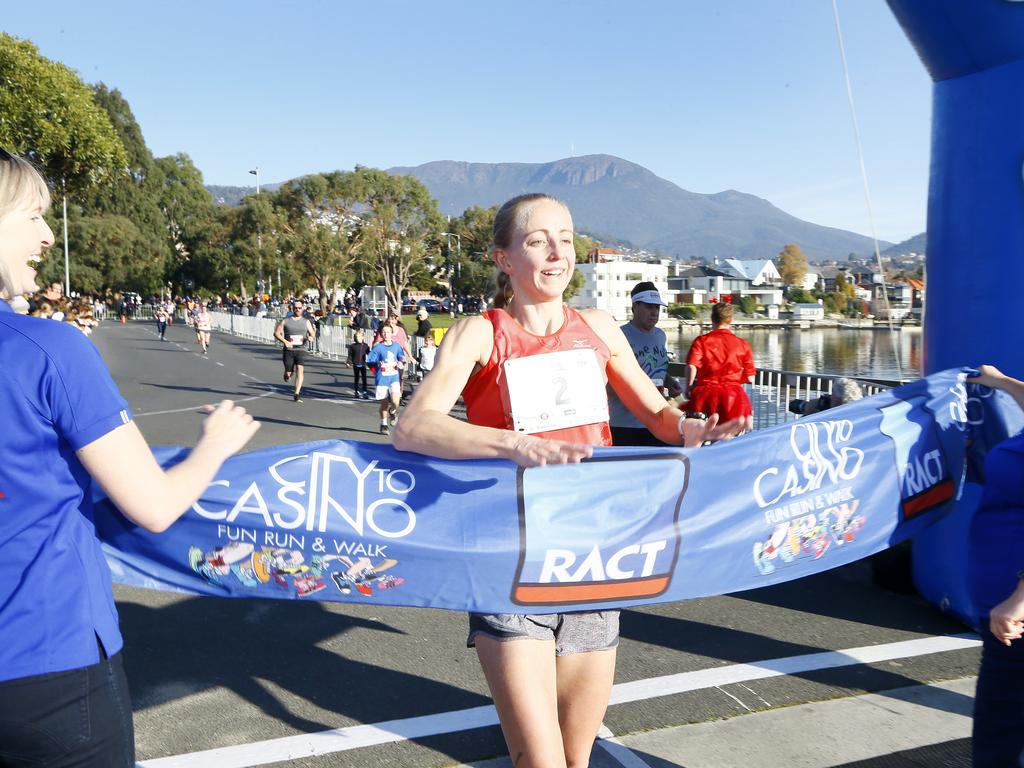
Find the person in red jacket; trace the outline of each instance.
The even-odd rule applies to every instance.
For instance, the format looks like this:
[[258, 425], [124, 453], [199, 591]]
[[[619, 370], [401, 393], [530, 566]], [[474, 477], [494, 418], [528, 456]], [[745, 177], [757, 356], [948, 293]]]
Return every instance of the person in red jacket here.
[[[611, 446], [607, 409], [606, 383], [651, 432], [665, 442], [693, 446], [737, 433], [740, 424], [719, 424], [717, 417], [690, 418], [665, 400], [640, 365], [621, 330], [608, 314], [598, 310], [577, 311], [564, 305], [562, 297], [575, 266], [573, 221], [565, 204], [546, 195], [532, 194], [511, 199], [497, 211], [493, 228], [493, 258], [499, 270], [495, 309], [459, 320], [447, 333], [432, 372], [424, 381], [395, 431], [394, 448], [445, 458], [504, 458], [525, 467], [578, 462], [592, 455], [592, 446]], [[548, 615], [471, 614], [469, 644], [475, 647], [495, 704], [513, 763], [518, 766], [585, 766], [610, 697], [618, 638], [618, 611], [579, 611]], [[449, 415], [461, 393], [466, 404], [466, 422]]]
[[744, 419], [748, 430], [752, 425], [752, 404], [742, 384], [754, 382], [755, 370], [752, 349], [746, 341], [735, 336], [731, 328], [733, 309], [731, 304], [719, 303], [712, 308], [712, 331], [695, 339], [687, 356], [690, 411], [717, 414], [722, 421]]

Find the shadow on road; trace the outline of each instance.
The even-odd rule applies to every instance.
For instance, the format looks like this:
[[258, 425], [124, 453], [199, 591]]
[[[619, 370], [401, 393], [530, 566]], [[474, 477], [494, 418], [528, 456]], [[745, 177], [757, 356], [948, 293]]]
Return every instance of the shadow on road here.
[[[459, 709], [490, 703], [487, 697], [417, 675], [349, 658], [321, 646], [331, 639], [360, 629], [377, 633], [375, 642], [388, 643], [388, 636], [405, 634], [384, 622], [342, 614], [312, 602], [236, 600], [204, 597], [185, 600], [161, 607], [151, 607], [128, 601], [119, 605], [120, 620], [126, 637], [125, 663], [135, 709], [141, 710], [209, 689], [225, 688], [274, 718], [302, 732], [312, 732], [353, 723], [370, 723], [423, 714], [423, 702], [434, 702], [441, 708]], [[313, 719], [301, 716], [269, 688], [278, 687], [336, 716]]]

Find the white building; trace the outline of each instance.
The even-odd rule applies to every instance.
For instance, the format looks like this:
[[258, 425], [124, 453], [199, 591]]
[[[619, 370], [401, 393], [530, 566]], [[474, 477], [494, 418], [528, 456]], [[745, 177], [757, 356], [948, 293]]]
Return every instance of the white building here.
[[824, 307], [816, 303], [793, 304], [792, 315], [792, 320], [808, 320], [812, 321], [824, 319]]
[[649, 281], [658, 289], [666, 303], [670, 303], [667, 284], [668, 265], [629, 261], [611, 257], [603, 253], [596, 263], [577, 264], [576, 268], [584, 277], [584, 285], [569, 301], [569, 306], [579, 309], [595, 308], [605, 310], [617, 321], [626, 322], [631, 318], [631, 290], [638, 282]]
[[722, 264], [727, 270], [737, 276], [749, 279], [754, 287], [768, 284], [781, 284], [782, 278], [773, 261], [769, 259], [751, 260], [743, 260], [727, 258], [723, 260]]

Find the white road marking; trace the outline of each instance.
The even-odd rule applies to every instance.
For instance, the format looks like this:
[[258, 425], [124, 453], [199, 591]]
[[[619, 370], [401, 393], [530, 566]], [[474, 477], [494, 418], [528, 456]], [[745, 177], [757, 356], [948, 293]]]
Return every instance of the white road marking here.
[[[204, 405], [211, 404], [215, 401], [211, 401], [211, 403], [205, 403], [198, 405], [175, 409], [151, 412], [137, 413], [133, 414], [133, 418], [145, 417], [146, 416], [171, 414], [175, 413], [194, 412], [201, 410]], [[277, 394], [277, 391], [272, 388], [262, 394], [233, 400], [233, 402], [238, 403], [246, 402], [263, 398], [273, 394]]]
[[613, 759], [625, 768], [651, 768], [651, 766], [618, 740], [603, 723], [598, 733], [596, 744], [603, 748]]
[[[335, 729], [148, 760], [137, 764], [137, 768], [203, 768], [214, 765], [220, 768], [246, 768], [419, 738], [464, 731], [499, 724], [493, 705]], [[756, 662], [717, 667], [617, 684], [613, 688], [610, 704], [619, 704], [754, 680], [832, 668], [885, 661], [977, 647], [982, 643], [974, 634], [929, 637], [871, 646], [778, 658]], [[622, 763], [629, 768], [641, 768], [638, 764]]]
[[216, 360], [216, 365], [223, 367], [224, 367], [225, 364], [221, 362], [217, 361]]

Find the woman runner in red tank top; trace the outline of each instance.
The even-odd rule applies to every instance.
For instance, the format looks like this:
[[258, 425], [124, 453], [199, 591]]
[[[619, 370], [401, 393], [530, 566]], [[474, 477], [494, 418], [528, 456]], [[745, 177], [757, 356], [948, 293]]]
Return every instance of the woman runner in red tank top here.
[[[503, 458], [525, 467], [582, 461], [592, 455], [592, 445], [611, 445], [605, 384], [610, 384], [625, 405], [661, 440], [690, 447], [736, 434], [742, 425], [689, 418], [666, 402], [638, 364], [625, 337], [610, 316], [598, 310], [577, 311], [564, 306], [562, 298], [576, 264], [572, 218], [564, 203], [545, 195], [525, 195], [506, 202], [495, 216], [493, 257], [499, 272], [495, 309], [459, 321], [446, 334], [431, 375], [422, 383], [395, 432], [394, 448], [450, 459]], [[614, 673], [618, 612], [583, 612], [545, 615], [470, 614], [470, 644], [475, 646], [497, 709], [510, 754], [516, 766], [586, 766], [609, 699]], [[448, 415], [461, 393], [466, 401], [468, 423]]]

